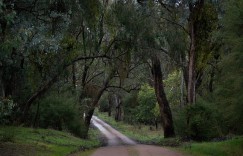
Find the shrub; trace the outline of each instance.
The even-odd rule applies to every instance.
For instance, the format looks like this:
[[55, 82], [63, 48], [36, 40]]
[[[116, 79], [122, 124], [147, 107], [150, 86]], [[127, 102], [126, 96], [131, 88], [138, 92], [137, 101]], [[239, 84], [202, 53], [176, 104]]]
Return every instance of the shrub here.
[[13, 112], [15, 105], [13, 101], [14, 100], [8, 99], [0, 99], [0, 123], [1, 125], [10, 124], [11, 122], [11, 116], [13, 113]]
[[125, 95], [123, 98], [123, 102], [124, 116], [123, 120], [128, 123], [133, 124], [137, 123], [136, 116], [136, 112], [137, 114], [136, 108], [138, 105], [138, 93], [139, 92], [135, 91], [134, 92], [126, 94]]
[[109, 108], [109, 103], [107, 94], [106, 94], [104, 95], [103, 95], [99, 103], [99, 111], [102, 112], [108, 112]]
[[79, 107], [76, 103], [75, 99], [73, 98], [68, 97], [68, 95], [50, 95], [39, 101], [39, 104], [39, 112], [35, 109], [38, 109], [38, 106], [35, 107], [37, 108], [33, 108], [33, 116], [36, 116], [36, 113], [38, 112], [38, 116], [39, 116], [37, 121], [39, 126], [43, 128], [53, 128], [59, 130], [66, 129], [77, 136], [82, 136], [82, 133], [83, 121], [81, 117], [81, 114], [79, 114]]
[[156, 118], [157, 118], [155, 114], [156, 100], [155, 92], [153, 88], [146, 84], [142, 86], [140, 92], [139, 90], [138, 99], [139, 106], [137, 106], [137, 108], [136, 119], [140, 122], [147, 124], [153, 124]]
[[220, 130], [219, 121], [219, 116], [216, 110], [212, 108], [212, 104], [210, 106], [203, 101], [201, 100], [197, 100], [200, 101], [195, 104], [196, 105], [191, 105], [186, 107], [180, 112], [179, 112], [175, 118], [175, 122], [176, 132], [181, 136], [184, 138], [187, 138], [200, 141], [203, 140], [208, 140], [219, 136], [221, 132]]

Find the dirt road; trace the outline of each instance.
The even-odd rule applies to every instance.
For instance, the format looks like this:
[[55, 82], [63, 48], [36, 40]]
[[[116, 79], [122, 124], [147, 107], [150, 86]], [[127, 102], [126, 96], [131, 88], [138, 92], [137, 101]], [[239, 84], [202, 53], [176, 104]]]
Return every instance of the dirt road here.
[[134, 141], [130, 139], [113, 128], [95, 116], [92, 119], [92, 121], [93, 125], [97, 127], [104, 135], [107, 138], [108, 146], [97, 149], [92, 155], [93, 156], [182, 156], [182, 154], [176, 152], [165, 148], [156, 146], [148, 145], [144, 145], [138, 144]]

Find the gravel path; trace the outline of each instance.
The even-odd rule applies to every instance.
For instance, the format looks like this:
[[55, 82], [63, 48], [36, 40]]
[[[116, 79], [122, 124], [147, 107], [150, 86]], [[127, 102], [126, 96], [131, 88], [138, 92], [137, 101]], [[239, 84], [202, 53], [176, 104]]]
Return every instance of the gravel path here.
[[138, 144], [134, 141], [119, 132], [106, 123], [95, 116], [93, 116], [92, 121], [93, 125], [99, 129], [104, 135], [107, 139], [108, 145], [107, 147], [98, 148], [92, 155], [93, 156], [181, 156], [183, 155], [179, 153], [166, 148], [160, 147], [159, 146], [145, 145]]

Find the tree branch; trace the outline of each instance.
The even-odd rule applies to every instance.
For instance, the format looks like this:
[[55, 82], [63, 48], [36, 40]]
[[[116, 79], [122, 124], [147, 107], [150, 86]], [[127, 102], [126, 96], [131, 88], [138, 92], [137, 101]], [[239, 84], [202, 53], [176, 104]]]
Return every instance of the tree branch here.
[[109, 85], [111, 86], [107, 86], [107, 88], [114, 88], [121, 89], [128, 93], [130, 93], [130, 92], [135, 90], [139, 90], [141, 88], [138, 86], [136, 86], [132, 88], [127, 89], [127, 88], [120, 86], [115, 86]]
[[[75, 59], [71, 61], [71, 64], [81, 60], [86, 60], [98, 58], [105, 58], [110, 59], [110, 57], [106, 55], [98, 55], [96, 56], [85, 56], [87, 57], [82, 56], [78, 57]], [[69, 64], [65, 65], [67, 66], [71, 65]]]
[[87, 81], [86, 83], [88, 84], [91, 80], [100, 75], [104, 73], [103, 71], [93, 76], [88, 80]]

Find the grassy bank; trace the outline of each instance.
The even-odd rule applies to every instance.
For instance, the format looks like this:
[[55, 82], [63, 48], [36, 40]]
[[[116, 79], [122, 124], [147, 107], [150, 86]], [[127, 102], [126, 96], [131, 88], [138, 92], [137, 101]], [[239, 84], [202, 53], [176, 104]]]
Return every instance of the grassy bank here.
[[6, 127], [0, 126], [0, 147], [1, 155], [5, 156], [10, 155], [14, 155], [19, 156], [17, 155], [34, 156], [62, 156], [67, 155], [74, 152], [92, 148], [100, 146], [100, 143], [97, 138], [98, 134], [97, 135], [98, 131], [94, 129], [91, 129], [89, 135], [89, 139], [85, 140], [75, 137], [67, 132], [63, 132], [49, 129], [36, 129], [20, 127]]
[[132, 125], [125, 123], [122, 121], [116, 122], [113, 117], [110, 117], [106, 114], [108, 113], [96, 112], [96, 115], [101, 119], [109, 124], [116, 129], [130, 138], [137, 141], [138, 142], [148, 144], [157, 144], [162, 138], [163, 140], [163, 132], [161, 128], [159, 130], [155, 130], [155, 128], [154, 127], [152, 131], [150, 128], [150, 126], [144, 125]]
[[178, 148], [178, 149], [184, 153], [194, 156], [242, 156], [243, 154], [243, 138], [242, 136], [240, 137], [235, 137], [232, 139], [224, 141], [218, 142], [211, 142], [195, 143], [187, 144]]

